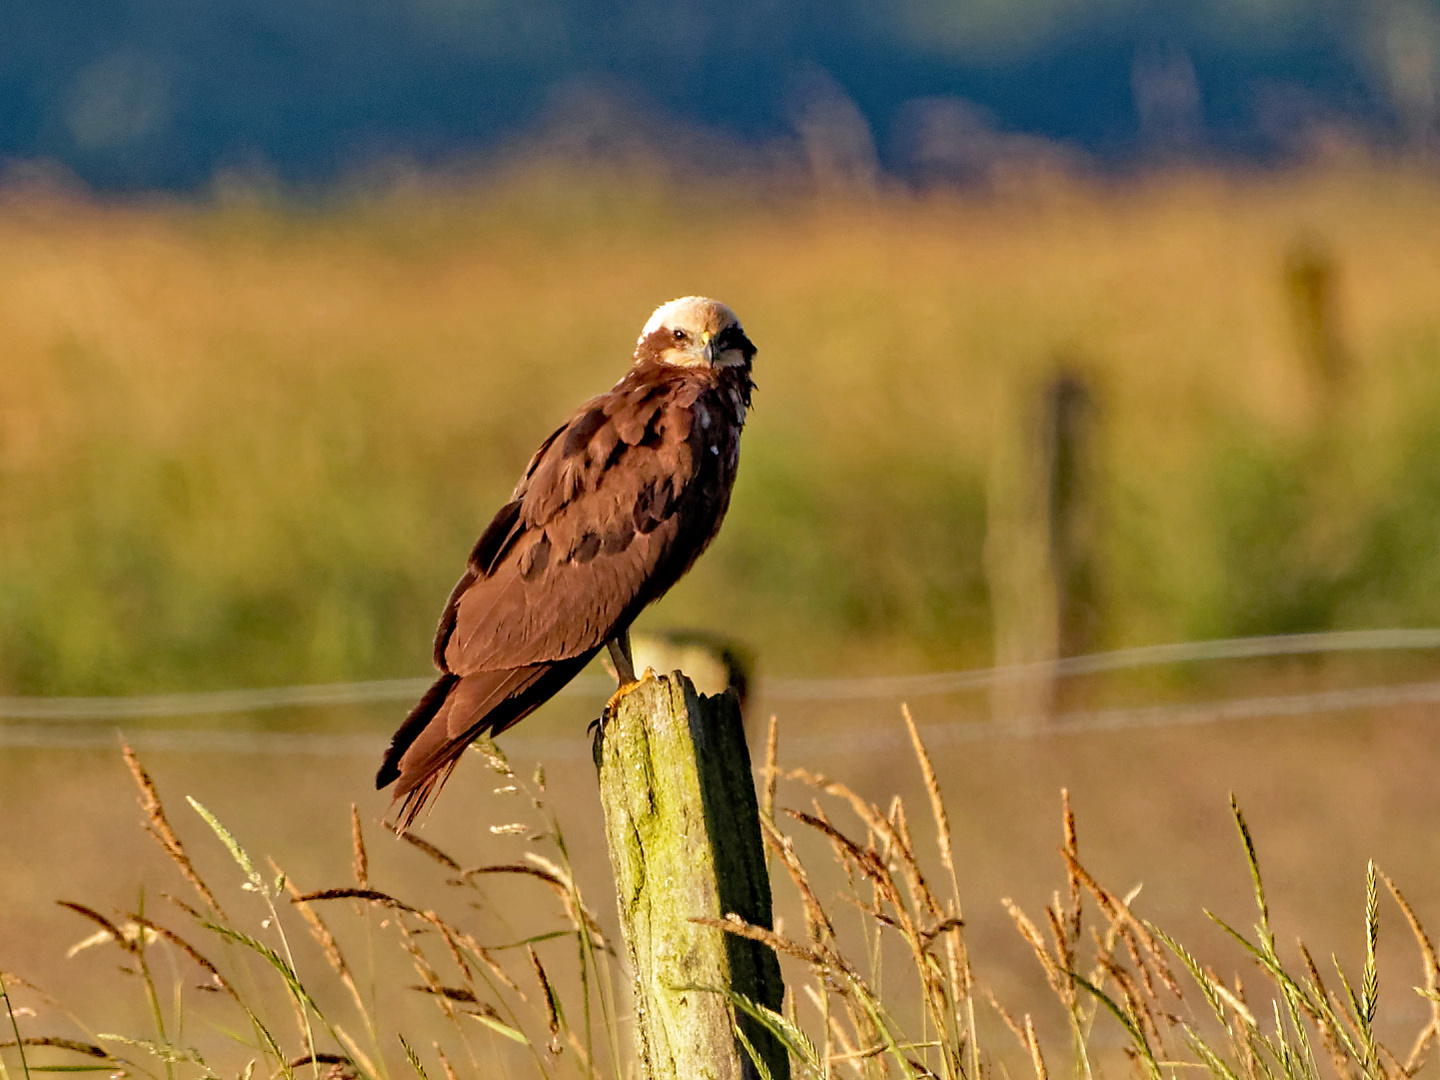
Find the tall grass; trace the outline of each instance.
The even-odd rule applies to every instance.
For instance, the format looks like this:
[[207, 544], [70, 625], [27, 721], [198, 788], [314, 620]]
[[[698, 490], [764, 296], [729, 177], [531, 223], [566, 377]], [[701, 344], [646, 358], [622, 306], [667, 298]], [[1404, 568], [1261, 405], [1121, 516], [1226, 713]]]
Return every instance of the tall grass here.
[[[1249, 632], [1434, 621], [1440, 564], [1428, 528], [1440, 506], [1440, 456], [1434, 452], [1440, 360], [1440, 190], [1433, 176], [1394, 164], [1351, 162], [1280, 174], [1174, 173], [1113, 185], [1049, 177], [988, 194], [898, 194], [821, 202], [766, 186], [705, 188], [638, 173], [577, 175], [555, 166], [448, 185], [429, 181], [307, 205], [258, 199], [112, 204], [13, 190], [0, 205], [0, 691], [119, 692], [410, 674], [424, 670], [432, 621], [466, 551], [537, 443], [569, 409], [618, 378], [640, 324], [656, 302], [687, 291], [714, 293], [734, 304], [759, 346], [758, 391], [731, 516], [717, 545], [652, 619], [708, 627], [747, 639], [776, 671], [889, 670], [990, 660], [993, 610], [985, 563], [987, 493], [1008, 445], [1025, 440], [1039, 386], [1059, 367], [1086, 381], [1096, 406], [1092, 573], [1097, 647]], [[1329, 259], [1324, 290], [1296, 276], [1298, 244]], [[1337, 392], [1317, 352], [1345, 358]]]
[[[1372, 864], [1366, 876], [1361, 969], [1325, 974], [1305, 943], [1281, 944], [1264, 886], [1257, 846], [1238, 804], [1231, 807], [1238, 835], [1237, 871], [1248, 867], [1258, 916], [1248, 932], [1210, 916], [1240, 950], [1211, 960], [1143, 917], [1138, 886], [1122, 892], [1105, 885], [1086, 867], [1069, 798], [1062, 793], [1060, 887], [1038, 918], [1002, 899], [1051, 993], [1045, 1010], [1017, 1014], [976, 981], [959, 896], [966, 869], [930, 757], [906, 713], [927, 802], [916, 814], [898, 796], [882, 807], [838, 780], [781, 764], [773, 724], [762, 777], [761, 821], [784, 917], [772, 929], [723, 918], [715, 926], [773, 946], [786, 972], [787, 994], [779, 1013], [738, 997], [733, 1003], [768, 1027], [788, 1049], [795, 1077], [973, 1078], [1023, 1074], [1093, 1078], [1123, 1070], [1154, 1080], [1200, 1071], [1218, 1080], [1397, 1080], [1417, 1074], [1440, 1034], [1440, 963], [1430, 940], [1398, 887]], [[236, 870], [225, 886], [202, 879], [142, 764], [125, 752], [141, 797], [143, 822], [191, 893], [112, 912], [65, 902], [93, 931], [71, 953], [120, 963], [119, 991], [145, 999], [149, 1030], [97, 1032], [14, 973], [0, 974], [0, 997], [14, 1037], [0, 1040], [0, 1075], [13, 1080], [44, 1072], [88, 1071], [171, 1080], [323, 1075], [330, 1080], [389, 1080], [394, 1076], [630, 1076], [627, 983], [599, 919], [572, 874], [563, 832], [549, 808], [542, 771], [526, 782], [492, 744], [480, 746], [500, 792], [514, 800], [516, 820], [490, 828], [529, 839], [527, 855], [517, 862], [471, 867], [412, 834], [402, 838], [427, 856], [437, 876], [399, 889], [371, 880], [365, 827], [352, 817], [353, 882], [305, 891], [272, 862], [264, 864], [192, 797], [210, 840], [228, 852]], [[1392, 990], [1382, 1011], [1377, 953], [1382, 884], [1413, 933], [1422, 967], [1423, 1020], [1412, 1033]], [[547, 929], [517, 936], [505, 923], [535, 906], [533, 893], [498, 909], [493, 886], [506, 878], [553, 897], [556, 917]], [[1244, 968], [1220, 974], [1238, 955]]]

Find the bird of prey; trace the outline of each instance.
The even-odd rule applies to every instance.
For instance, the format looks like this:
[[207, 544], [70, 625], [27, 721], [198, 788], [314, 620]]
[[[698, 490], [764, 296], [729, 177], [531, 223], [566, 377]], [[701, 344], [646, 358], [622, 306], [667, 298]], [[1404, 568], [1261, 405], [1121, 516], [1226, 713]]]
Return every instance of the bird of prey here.
[[638, 614], [675, 584], [715, 537], [727, 510], [738, 463], [739, 440], [754, 386], [750, 373], [755, 349], [732, 310], [714, 299], [691, 296], [671, 301], [656, 309], [641, 332], [629, 371], [611, 390], [583, 404], [539, 446], [509, 500], [482, 533], [442, 613], [434, 644], [434, 661], [442, 674], [399, 726], [377, 775], [377, 789], [394, 783], [400, 825], [407, 828], [451, 773], [467, 745], [482, 734], [500, 734], [548, 700], [607, 645], [622, 687], [636, 681], [627, 631]]

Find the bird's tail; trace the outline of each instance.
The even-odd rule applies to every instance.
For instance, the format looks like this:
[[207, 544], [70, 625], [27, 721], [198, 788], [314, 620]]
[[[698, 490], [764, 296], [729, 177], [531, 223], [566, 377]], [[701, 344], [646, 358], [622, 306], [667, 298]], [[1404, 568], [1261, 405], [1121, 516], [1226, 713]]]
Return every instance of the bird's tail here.
[[401, 758], [434, 718], [444, 704], [452, 688], [460, 681], [460, 677], [446, 672], [433, 684], [411, 710], [395, 733], [376, 776], [376, 789], [382, 789], [401, 777]]
[[549, 699], [584, 667], [598, 649], [592, 649], [581, 655], [557, 661], [462, 676], [443, 674], [410, 712], [395, 735], [376, 778], [377, 789], [396, 781], [397, 825], [400, 831], [407, 829], [448, 778], [468, 745], [483, 733], [499, 734]]

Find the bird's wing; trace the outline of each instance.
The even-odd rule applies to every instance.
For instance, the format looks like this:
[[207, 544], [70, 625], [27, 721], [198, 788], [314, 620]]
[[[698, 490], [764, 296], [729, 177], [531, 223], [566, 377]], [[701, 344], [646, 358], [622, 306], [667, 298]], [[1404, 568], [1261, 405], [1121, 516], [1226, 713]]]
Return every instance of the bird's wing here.
[[614, 391], [587, 404], [549, 438], [533, 458], [512, 499], [484, 532], [440, 622], [435, 657], [443, 670], [462, 675], [569, 659], [597, 648], [651, 599], [677, 548], [693, 530], [685, 528], [686, 495], [697, 472], [685, 384], [657, 380], [625, 380]]

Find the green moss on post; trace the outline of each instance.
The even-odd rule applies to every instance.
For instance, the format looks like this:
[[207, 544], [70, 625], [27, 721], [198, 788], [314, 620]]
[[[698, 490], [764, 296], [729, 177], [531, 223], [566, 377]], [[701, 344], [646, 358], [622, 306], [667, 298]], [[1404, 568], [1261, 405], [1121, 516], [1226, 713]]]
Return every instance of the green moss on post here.
[[[771, 897], [750, 760], [739, 712], [732, 696], [700, 697], [681, 672], [647, 678], [623, 698], [605, 728], [599, 755], [600, 788], [624, 934], [634, 975], [637, 1045], [645, 1080], [738, 1080], [759, 1076], [734, 1034], [735, 1012], [725, 995], [685, 987], [726, 988], [779, 1011], [784, 994], [777, 957], [765, 946], [690, 921], [695, 917], [721, 918], [731, 913], [760, 926], [771, 927]], [[788, 1059], [778, 1040], [744, 1016], [740, 1026], [776, 1080], [789, 1078]]]

